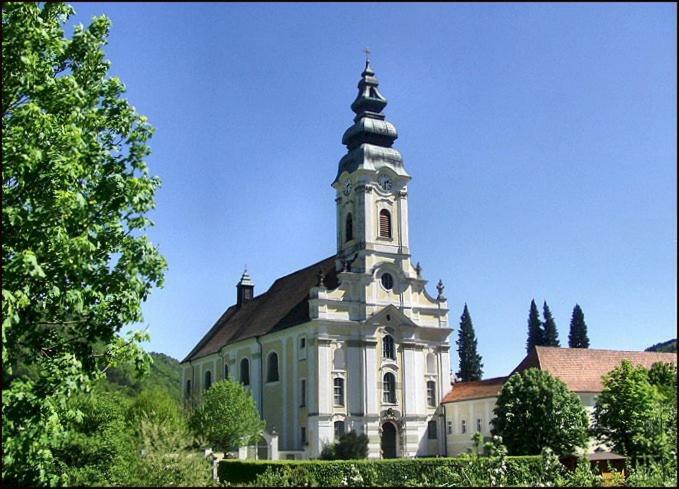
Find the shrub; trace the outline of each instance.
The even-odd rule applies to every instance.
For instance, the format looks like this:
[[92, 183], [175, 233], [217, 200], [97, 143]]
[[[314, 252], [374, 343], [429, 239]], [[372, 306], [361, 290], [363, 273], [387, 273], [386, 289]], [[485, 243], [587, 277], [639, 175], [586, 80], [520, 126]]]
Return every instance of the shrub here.
[[338, 442], [334, 444], [325, 445], [320, 455], [320, 459], [325, 460], [342, 460], [363, 459], [367, 458], [368, 452], [368, 439], [367, 435], [363, 434], [358, 435], [355, 431], [351, 431], [340, 436]]

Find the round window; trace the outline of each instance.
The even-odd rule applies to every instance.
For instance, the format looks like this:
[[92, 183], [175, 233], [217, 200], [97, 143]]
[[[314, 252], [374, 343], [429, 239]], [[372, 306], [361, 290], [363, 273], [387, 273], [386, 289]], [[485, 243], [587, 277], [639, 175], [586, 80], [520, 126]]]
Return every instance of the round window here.
[[388, 290], [390, 290], [393, 288], [394, 282], [392, 275], [388, 273], [384, 273], [381, 277], [381, 282], [384, 288]]

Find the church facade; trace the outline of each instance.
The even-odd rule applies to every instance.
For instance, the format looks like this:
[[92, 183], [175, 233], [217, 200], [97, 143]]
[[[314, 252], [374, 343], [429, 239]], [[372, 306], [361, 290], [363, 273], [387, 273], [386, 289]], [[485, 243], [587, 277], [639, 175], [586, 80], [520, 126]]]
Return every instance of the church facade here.
[[370, 459], [444, 454], [447, 448], [444, 416], [440, 401], [450, 389], [448, 306], [439, 280], [436, 297], [427, 292], [420, 264], [412, 264], [408, 227], [408, 187], [411, 177], [405, 168], [401, 154], [393, 146], [398, 133], [382, 112], [388, 103], [378, 89], [378, 79], [367, 61], [351, 109], [355, 114], [354, 123], [345, 131], [342, 141], [347, 148], [331, 186], [335, 189], [337, 251], [332, 256], [276, 280], [266, 292], [255, 296], [253, 279], [245, 272], [237, 286], [236, 303], [227, 309], [181, 363], [184, 399], [195, 402], [212, 383], [227, 377], [241, 382], [251, 391], [268, 433], [277, 435], [279, 458], [317, 458], [324, 446], [351, 429], [368, 435]]

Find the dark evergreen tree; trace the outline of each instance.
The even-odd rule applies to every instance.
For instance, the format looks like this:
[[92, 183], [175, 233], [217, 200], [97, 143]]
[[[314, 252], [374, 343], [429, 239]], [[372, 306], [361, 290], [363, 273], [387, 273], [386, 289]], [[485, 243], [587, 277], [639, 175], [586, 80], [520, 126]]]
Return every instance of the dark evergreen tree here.
[[569, 348], [589, 348], [589, 340], [587, 334], [587, 326], [584, 319], [584, 313], [578, 304], [576, 304], [573, 310], [570, 326], [569, 337]]
[[549, 346], [560, 347], [560, 343], [558, 337], [558, 333], [555, 322], [548, 305], [547, 305], [546, 300], [543, 304], [544, 330], [544, 346]]
[[459, 371], [456, 375], [463, 381], [472, 381], [481, 380], [483, 371], [482, 370], [481, 356], [477, 354], [477, 342], [470, 315], [466, 304], [465, 304], [463, 313], [460, 319], [460, 327], [457, 341], [459, 358]]
[[529, 354], [534, 346], [540, 346], [544, 344], [544, 333], [540, 319], [538, 310], [534, 300], [531, 301], [528, 323], [528, 335], [526, 349]]

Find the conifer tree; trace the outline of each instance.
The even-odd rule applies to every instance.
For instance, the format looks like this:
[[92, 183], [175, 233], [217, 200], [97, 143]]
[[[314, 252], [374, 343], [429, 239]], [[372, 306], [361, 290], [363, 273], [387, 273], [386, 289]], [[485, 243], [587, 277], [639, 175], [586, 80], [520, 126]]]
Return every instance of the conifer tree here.
[[543, 304], [544, 330], [544, 345], [549, 346], [560, 347], [560, 343], [558, 337], [558, 333], [555, 322], [548, 305], [547, 305], [546, 300]]
[[456, 375], [463, 381], [472, 381], [481, 380], [483, 364], [481, 362], [481, 356], [477, 354], [477, 342], [470, 315], [466, 304], [465, 304], [463, 313], [460, 319], [460, 326], [458, 340], [455, 342], [458, 346], [459, 362], [459, 371]]
[[569, 339], [569, 348], [589, 348], [589, 340], [587, 334], [587, 326], [584, 319], [584, 313], [578, 304], [576, 304], [573, 310], [570, 326]]
[[538, 310], [534, 300], [531, 301], [528, 323], [528, 335], [526, 347], [527, 352], [530, 353], [530, 352], [534, 346], [540, 346], [544, 344], [544, 333], [540, 319]]

